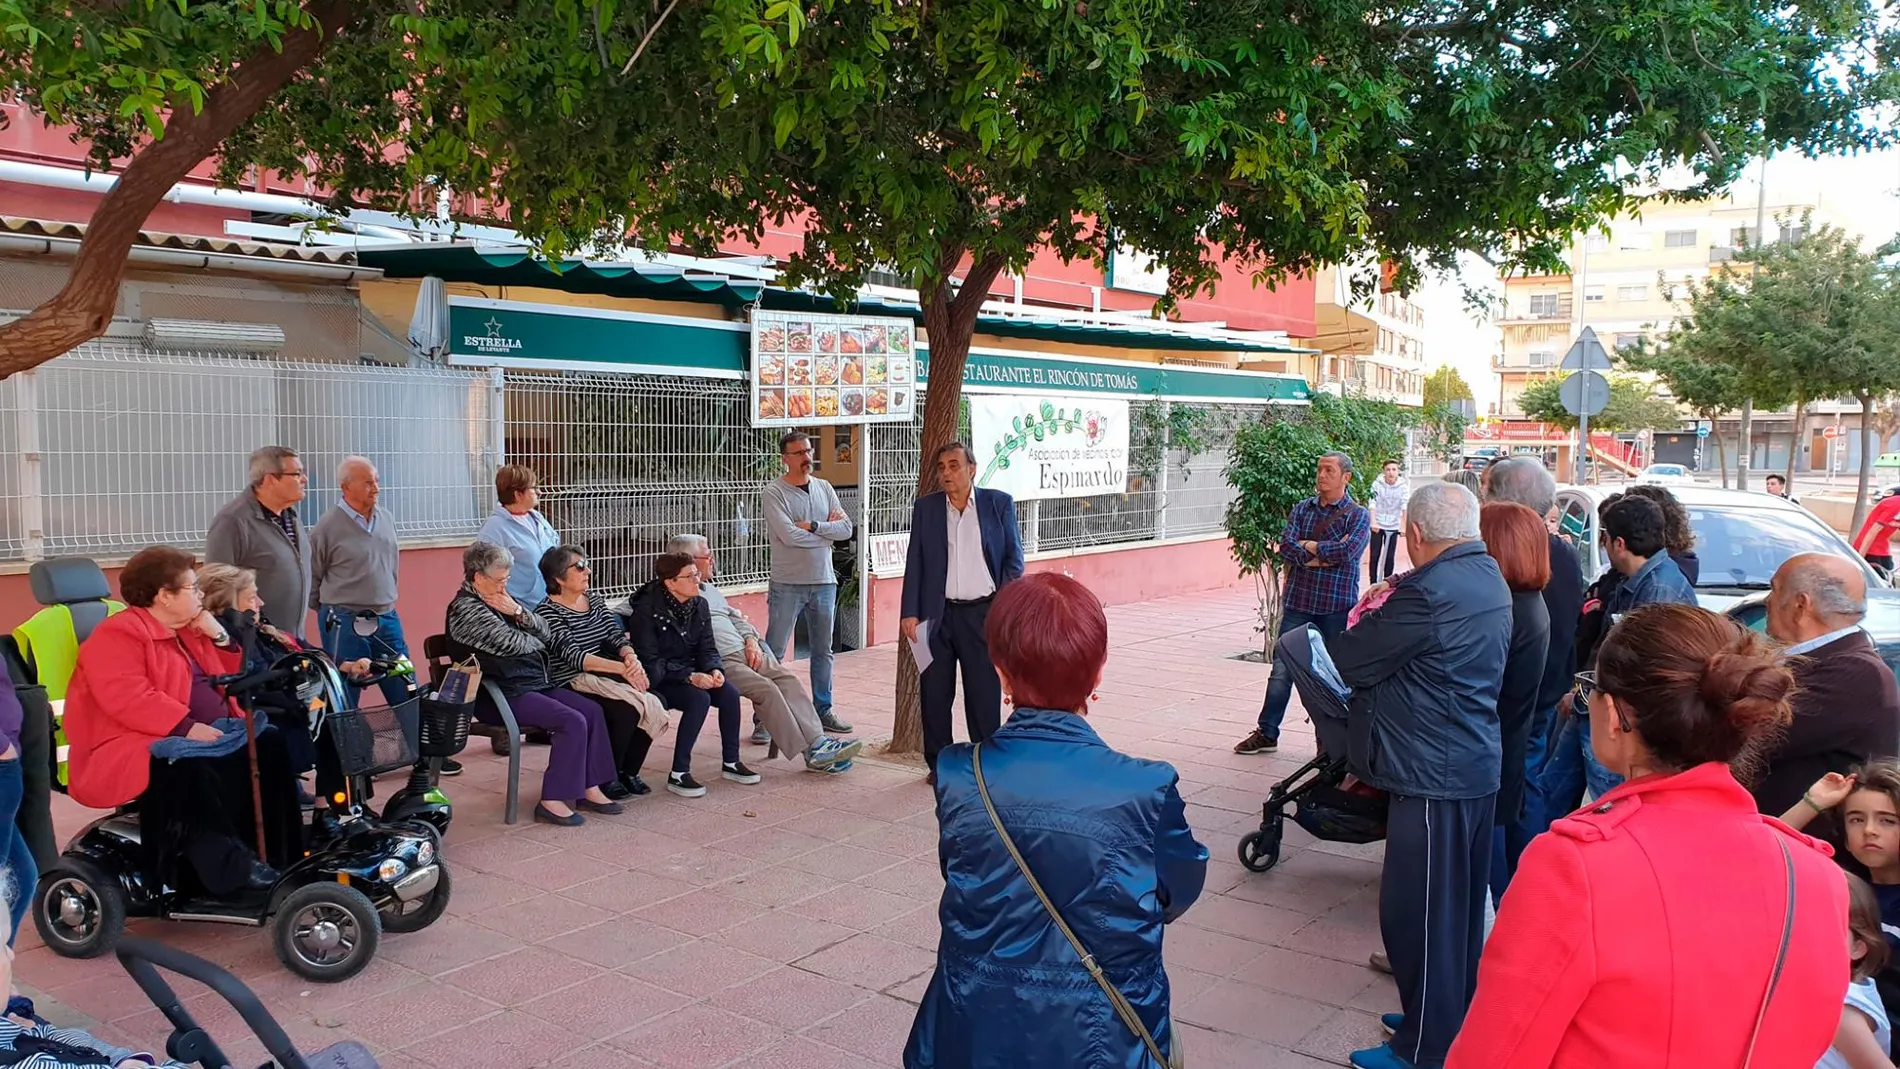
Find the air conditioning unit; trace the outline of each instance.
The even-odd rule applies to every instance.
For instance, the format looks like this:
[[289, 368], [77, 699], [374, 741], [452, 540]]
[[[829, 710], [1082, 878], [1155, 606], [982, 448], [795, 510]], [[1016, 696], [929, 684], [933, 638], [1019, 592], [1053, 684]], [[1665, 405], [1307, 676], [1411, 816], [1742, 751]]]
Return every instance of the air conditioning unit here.
[[276, 324], [247, 322], [189, 320], [155, 318], [147, 321], [144, 338], [147, 345], [158, 350], [190, 352], [245, 353], [275, 353], [282, 349], [286, 341], [285, 332]]

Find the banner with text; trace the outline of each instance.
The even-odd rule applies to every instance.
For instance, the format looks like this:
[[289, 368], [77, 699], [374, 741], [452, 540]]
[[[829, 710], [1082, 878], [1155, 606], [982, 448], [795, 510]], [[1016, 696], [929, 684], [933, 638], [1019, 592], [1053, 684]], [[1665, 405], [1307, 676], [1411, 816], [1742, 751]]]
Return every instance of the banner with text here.
[[973, 445], [978, 469], [977, 486], [1005, 491], [1018, 500], [1077, 497], [1126, 492], [1128, 478], [1129, 402], [1080, 394], [1049, 395], [977, 395], [969, 397]]

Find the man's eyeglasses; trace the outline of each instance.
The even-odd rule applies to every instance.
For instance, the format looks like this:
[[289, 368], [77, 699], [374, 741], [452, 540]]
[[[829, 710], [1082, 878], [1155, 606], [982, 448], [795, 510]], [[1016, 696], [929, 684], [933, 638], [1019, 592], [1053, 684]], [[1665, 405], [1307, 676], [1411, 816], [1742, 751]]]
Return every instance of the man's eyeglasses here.
[[297, 470], [287, 470], [274, 473], [277, 477], [286, 478], [302, 479], [307, 480], [307, 472], [298, 468]]

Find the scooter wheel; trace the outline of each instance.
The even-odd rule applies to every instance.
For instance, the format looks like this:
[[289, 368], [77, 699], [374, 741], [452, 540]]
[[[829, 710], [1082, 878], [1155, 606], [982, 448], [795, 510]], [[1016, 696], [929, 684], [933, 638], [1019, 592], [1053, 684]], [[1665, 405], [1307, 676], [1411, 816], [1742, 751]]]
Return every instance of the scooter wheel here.
[[1280, 847], [1279, 836], [1275, 835], [1270, 838], [1264, 831], [1256, 831], [1247, 834], [1239, 841], [1238, 852], [1240, 862], [1251, 872], [1259, 873], [1269, 871], [1279, 861]]
[[422, 930], [433, 924], [444, 914], [452, 895], [452, 883], [449, 869], [444, 865], [440, 870], [437, 884], [426, 897], [412, 902], [393, 902], [380, 911], [382, 930], [387, 933], [408, 934]]
[[94, 863], [77, 858], [63, 857], [40, 876], [32, 906], [35, 926], [44, 943], [55, 953], [68, 958], [93, 958], [112, 950], [124, 929], [127, 908], [124, 892], [118, 881], [105, 875]]
[[273, 943], [280, 961], [292, 972], [313, 982], [332, 983], [343, 981], [360, 973], [375, 956], [382, 932], [381, 919], [374, 905], [362, 892], [337, 882], [316, 882], [294, 889], [279, 905], [272, 926]]

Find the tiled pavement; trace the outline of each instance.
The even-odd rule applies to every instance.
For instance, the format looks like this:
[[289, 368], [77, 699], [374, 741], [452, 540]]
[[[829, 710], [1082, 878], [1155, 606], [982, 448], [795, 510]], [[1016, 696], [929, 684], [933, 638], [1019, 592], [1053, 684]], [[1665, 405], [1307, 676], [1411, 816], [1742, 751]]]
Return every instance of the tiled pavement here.
[[[386, 936], [377, 960], [360, 976], [339, 986], [308, 985], [278, 966], [263, 931], [203, 925], [134, 925], [222, 964], [254, 987], [304, 1050], [352, 1037], [369, 1044], [388, 1069], [525, 1069], [529, 1066], [820, 1069], [896, 1066], [934, 959], [939, 878], [931, 794], [915, 769], [863, 760], [845, 777], [815, 776], [746, 746], [765, 782], [749, 789], [712, 778], [708, 797], [690, 802], [657, 792], [617, 818], [593, 817], [584, 829], [500, 824], [502, 762], [477, 739], [462, 777], [447, 782], [458, 810], [445, 853], [456, 883], [448, 916], [421, 934]], [[1256, 716], [1267, 669], [1229, 658], [1256, 643], [1252, 586], [1110, 609], [1112, 653], [1092, 723], [1117, 748], [1175, 763], [1194, 829], [1213, 854], [1206, 894], [1165, 937], [1175, 1010], [1197, 1069], [1344, 1065], [1346, 1052], [1380, 1041], [1377, 1013], [1398, 1008], [1391, 982], [1363, 965], [1377, 945], [1376, 886], [1380, 848], [1315, 843], [1289, 822], [1287, 854], [1273, 872], [1249, 875], [1235, 860], [1236, 837], [1256, 825], [1266, 788], [1312, 754], [1312, 738], [1295, 710], [1279, 756], [1236, 757], [1229, 750]], [[58, 959], [27, 928], [21, 935], [15, 977], [56, 1001], [59, 1015], [140, 1050], [161, 1043], [165, 1024], [111, 958], [81, 962]], [[895, 648], [842, 655], [836, 669], [839, 710], [867, 739], [889, 735]], [[180, 992], [240, 1065], [258, 1065], [262, 1050], [216, 997], [185, 983]], [[524, 792], [531, 803], [545, 748], [525, 754]], [[716, 735], [701, 738], [700, 774], [717, 767]], [[64, 835], [86, 818], [75, 806], [55, 813]], [[658, 783], [671, 742], [661, 741], [648, 778]]]

